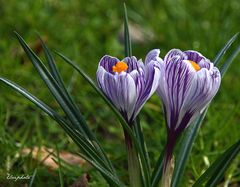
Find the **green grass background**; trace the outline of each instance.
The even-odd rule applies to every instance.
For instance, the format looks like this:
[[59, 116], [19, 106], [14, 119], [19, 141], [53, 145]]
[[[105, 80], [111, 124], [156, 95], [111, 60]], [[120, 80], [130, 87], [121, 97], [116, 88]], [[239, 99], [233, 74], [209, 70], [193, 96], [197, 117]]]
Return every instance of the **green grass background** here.
[[[33, 44], [37, 39], [35, 31], [39, 32], [41, 36], [47, 38], [47, 44], [50, 49], [60, 51], [74, 61], [94, 79], [99, 59], [106, 53], [120, 58], [124, 57], [124, 49], [121, 40], [121, 34], [123, 26], [123, 2], [119, 0], [112, 1], [108, 0], [77, 0], [62, 1], [52, 0], [20, 1], [10, 0], [6, 1], [0, 0], [0, 75], [16, 82], [43, 100], [54, 108], [59, 109], [57, 105], [29, 61], [24, 56], [13, 34], [14, 29], [20, 33], [28, 43]], [[197, 50], [213, 61], [216, 54], [232, 35], [240, 30], [240, 1], [236, 0], [223, 1], [215, 0], [198, 0], [194, 1], [186, 0], [130, 0], [126, 2], [128, 9], [130, 23], [141, 32], [141, 41], [133, 41], [133, 54], [139, 58], [144, 58], [149, 49], [160, 48], [162, 58], [171, 48], [179, 48], [183, 50], [192, 49]], [[45, 146], [55, 148], [56, 143], [60, 150], [65, 150], [71, 152], [78, 152], [77, 147], [57, 124], [26, 100], [5, 86], [0, 84], [0, 186], [22, 186], [30, 181], [21, 181], [17, 182], [6, 180], [6, 174], [32, 174], [37, 167], [37, 172], [33, 186], [59, 186], [59, 180], [58, 173], [50, 171], [45, 167], [29, 158], [18, 155], [23, 147]], [[219, 154], [240, 138], [240, 65], [238, 56], [222, 81], [221, 87], [210, 108], [197, 138], [181, 186], [190, 186]], [[88, 86], [86, 82], [58, 57], [56, 57], [56, 63], [68, 87], [90, 125], [119, 171], [119, 175], [123, 180], [127, 180], [126, 165], [126, 156], [121, 129], [113, 114], [96, 93]], [[158, 156], [163, 149], [166, 135], [166, 131], [159, 99], [155, 94], [144, 107], [140, 115], [152, 163], [154, 164]], [[238, 157], [227, 171], [221, 184], [240, 185], [240, 157]], [[69, 166], [62, 168], [64, 182], [67, 187], [85, 172], [84, 168]], [[96, 171], [90, 169], [90, 186], [106, 186], [104, 181]]]

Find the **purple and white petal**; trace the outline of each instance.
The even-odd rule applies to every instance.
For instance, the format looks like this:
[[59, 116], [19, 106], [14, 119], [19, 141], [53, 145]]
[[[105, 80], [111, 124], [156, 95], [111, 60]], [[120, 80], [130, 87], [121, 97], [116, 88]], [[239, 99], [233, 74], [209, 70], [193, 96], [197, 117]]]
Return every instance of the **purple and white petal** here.
[[145, 77], [142, 77], [137, 85], [137, 89], [139, 94], [136, 105], [136, 109], [134, 117], [136, 117], [136, 116], [139, 112], [147, 100], [151, 97], [158, 87], [160, 78], [160, 70], [156, 62], [152, 61], [151, 62], [145, 65]]
[[155, 62], [161, 61], [163, 60], [159, 57], [160, 51], [159, 49], [154, 49], [150, 51], [147, 55], [145, 59], [145, 64], [147, 64], [151, 62], [152, 61], [157, 61]]
[[198, 61], [198, 65], [202, 68], [205, 68], [209, 70], [211, 70], [214, 66], [214, 64], [209, 61], [211, 60], [206, 59], [202, 59], [199, 63]]
[[118, 75], [115, 80], [116, 80], [117, 89], [116, 90], [117, 92], [113, 94], [117, 97], [118, 101], [118, 102], [115, 104], [119, 106], [120, 111], [128, 113], [127, 114], [128, 120], [130, 120], [133, 114], [137, 98], [136, 86], [134, 81], [132, 77], [128, 74], [124, 72]]
[[206, 58], [200, 53], [196, 51], [190, 50], [186, 50], [188, 51], [184, 51], [184, 52], [187, 56], [188, 57], [187, 60], [190, 60], [195, 62], [198, 63], [202, 60], [206, 60]]
[[164, 58], [164, 62], [167, 62], [171, 60], [171, 58], [175, 57], [176, 56], [180, 56], [180, 59], [184, 60], [185, 59], [186, 60], [187, 59], [187, 55], [185, 53], [178, 49], [173, 49], [169, 51]]
[[188, 110], [192, 113], [200, 113], [216, 94], [220, 86], [221, 78], [219, 70], [217, 68], [213, 68], [213, 70], [212, 71], [208, 71], [208, 70], [204, 68], [199, 71], [196, 74], [194, 79], [188, 96], [186, 97], [187, 99], [184, 104], [184, 110]]
[[143, 61], [138, 61], [136, 57], [134, 56], [130, 57], [127, 57], [122, 60], [124, 62], [128, 65], [128, 68], [126, 72], [129, 73], [134, 70], [139, 70], [141, 67], [143, 70], [144, 66], [145, 65], [141, 62]]
[[99, 63], [99, 66], [102, 66], [107, 72], [112, 73], [114, 72], [112, 72], [112, 68], [118, 61], [119, 63], [119, 59], [116, 58], [108, 55], [106, 55], [102, 57]]
[[107, 73], [105, 69], [103, 68], [105, 67], [99, 66], [96, 74], [97, 76], [97, 81], [100, 88], [101, 89], [104, 91], [105, 89], [104, 79], [105, 77], [105, 73]]
[[128, 74], [124, 72], [117, 75], [116, 76], [107, 72], [101, 67], [97, 72], [98, 80], [99, 85], [102, 90], [111, 101], [122, 113], [126, 113], [126, 114], [129, 120], [130, 119], [133, 113], [136, 101], [136, 88], [135, 83], [132, 77]]
[[182, 59], [177, 55], [177, 56], [173, 57], [170, 61], [166, 63], [163, 76], [161, 77], [158, 92], [159, 96], [163, 98], [163, 103], [167, 111], [167, 119], [169, 128], [177, 125], [179, 119], [178, 118], [181, 108], [182, 108], [183, 102], [189, 90], [192, 80], [194, 76], [195, 72], [194, 68], [191, 67], [191, 64], [184, 60], [180, 60]]

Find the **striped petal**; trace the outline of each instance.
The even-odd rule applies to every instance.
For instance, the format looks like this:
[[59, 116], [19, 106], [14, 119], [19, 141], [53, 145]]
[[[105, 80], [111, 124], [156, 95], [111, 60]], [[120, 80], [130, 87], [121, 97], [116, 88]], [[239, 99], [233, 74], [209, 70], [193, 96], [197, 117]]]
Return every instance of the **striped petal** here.
[[196, 51], [190, 50], [185, 51], [184, 52], [187, 56], [187, 60], [190, 60], [195, 62], [198, 63], [202, 60], [206, 60], [206, 58], [200, 53]]
[[[167, 53], [164, 59], [164, 62], [161, 66], [161, 75], [158, 89], [157, 90], [158, 94], [161, 98], [163, 103], [165, 116], [167, 122], [167, 126], [170, 131], [178, 134], [182, 132], [188, 125], [193, 120], [194, 120], [212, 99], [216, 94], [219, 88], [221, 80], [220, 72], [211, 62], [198, 52], [192, 51], [188, 51], [182, 52], [178, 49], [174, 49]], [[195, 62], [200, 66], [200, 70], [195, 68], [191, 61]]]
[[[196, 73], [192, 82], [191, 88], [190, 88], [183, 105], [182, 110], [183, 112], [192, 114], [192, 116], [190, 120], [190, 122], [202, 112], [207, 105], [212, 99], [216, 94], [220, 86], [221, 80], [221, 78], [220, 73], [218, 69], [214, 67], [211, 71], [208, 71], [208, 70], [204, 68], [199, 71]], [[189, 124], [183, 123], [182, 124], [181, 129], [185, 128]]]
[[126, 112], [128, 120], [131, 120], [135, 107], [136, 102], [137, 98], [136, 86], [134, 81], [132, 77], [128, 74], [126, 73], [122, 73], [117, 76], [116, 81], [117, 89], [117, 93], [118, 103], [115, 104], [121, 107], [118, 109], [124, 113], [125, 112]]
[[196, 62], [201, 68], [205, 68], [210, 69], [213, 67], [213, 63], [212, 63], [207, 59], [200, 53], [196, 51], [190, 50], [184, 52], [187, 56], [187, 60], [190, 60]]
[[102, 57], [99, 63], [99, 65], [103, 67], [107, 72], [112, 73], [113, 73], [112, 68], [118, 61], [119, 63], [119, 59], [116, 58], [108, 55], [106, 55]]
[[142, 61], [140, 59], [139, 62], [135, 56], [131, 56], [133, 57], [127, 57], [122, 60], [122, 61], [126, 62], [126, 63], [128, 66], [128, 68], [126, 72], [129, 73], [134, 70], [141, 71], [141, 69], [144, 69], [144, 65]]
[[152, 61], [157, 61], [155, 62], [161, 61], [163, 60], [159, 57], [160, 51], [159, 49], [154, 49], [150, 51], [146, 56], [145, 60], [145, 64], [147, 64], [151, 62]]
[[98, 82], [98, 83], [100, 87], [102, 90], [111, 101], [129, 121], [134, 111], [134, 109], [136, 102], [137, 95], [135, 83], [132, 77], [128, 74], [124, 72], [121, 73], [117, 75], [111, 75], [113, 74], [107, 72], [101, 67], [100, 66], [97, 72]]
[[180, 59], [185, 60], [183, 59], [187, 59], [187, 55], [185, 53], [178, 49], [173, 49], [169, 51], [164, 58], [164, 62], [169, 62], [171, 59], [172, 58], [175, 56], [180, 56]]
[[163, 75], [161, 76], [158, 91], [158, 93], [162, 98], [165, 109], [166, 107], [167, 115], [167, 122], [169, 128], [172, 128], [177, 125], [179, 119], [178, 118], [181, 109], [185, 98], [188, 92], [192, 82], [193, 76], [194, 78], [195, 71], [191, 64], [185, 61], [184, 60], [183, 62], [181, 57], [177, 55], [178, 56], [172, 57], [170, 61], [166, 63], [164, 68], [162, 72], [163, 72]]
[[145, 76], [144, 78], [142, 77], [137, 85], [139, 93], [139, 96], [137, 100], [136, 107], [137, 110], [136, 111], [134, 117], [137, 115], [145, 103], [153, 94], [156, 90], [159, 84], [160, 76], [160, 71], [159, 64], [158, 64], [155, 62], [151, 61], [151, 62], [145, 65]]

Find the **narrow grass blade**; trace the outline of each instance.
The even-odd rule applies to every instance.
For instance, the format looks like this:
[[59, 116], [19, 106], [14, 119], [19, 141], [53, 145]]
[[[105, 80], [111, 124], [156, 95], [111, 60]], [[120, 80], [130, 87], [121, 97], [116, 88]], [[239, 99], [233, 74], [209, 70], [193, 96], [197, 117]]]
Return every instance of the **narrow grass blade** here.
[[161, 179], [162, 175], [163, 165], [164, 159], [164, 155], [165, 151], [162, 151], [161, 155], [160, 155], [156, 164], [153, 172], [151, 178], [151, 187], [157, 187]]
[[77, 106], [74, 102], [72, 98], [68, 92], [61, 77], [56, 65], [55, 61], [50, 51], [42, 39], [39, 34], [37, 34], [40, 41], [41, 41], [41, 45], [43, 49], [47, 63], [48, 63], [49, 69], [51, 74], [58, 84], [62, 89], [68, 99], [72, 104], [78, 112], [80, 112], [79, 108]]
[[40, 100], [38, 98], [31, 94], [23, 88], [7, 79], [0, 77], [0, 81], [2, 82], [13, 89], [17, 92], [19, 93], [36, 105], [39, 108], [47, 114], [52, 118], [57, 121], [61, 121], [63, 123], [67, 125], [67, 122], [59, 115], [52, 109], [47, 105]]
[[91, 148], [95, 151], [99, 151], [96, 154], [103, 158], [105, 168], [106, 167], [111, 168], [111, 171], [114, 172], [113, 166], [100, 146], [96, 138], [90, 130], [83, 117], [80, 113], [75, 107], [69, 99], [65, 93], [58, 84], [56, 80], [55, 80], [41, 61], [37, 56], [29, 47], [18, 33], [15, 32], [16, 35], [18, 39], [24, 50], [36, 69], [43, 80], [48, 87], [51, 92], [60, 105], [63, 110], [68, 117], [68, 118], [74, 126], [71, 126], [74, 128], [80, 130], [81, 133], [93, 142], [94, 147]]
[[[114, 183], [121, 183], [118, 178], [116, 174], [117, 173], [112, 172], [111, 168], [109, 167], [93, 148], [93, 145], [91, 141], [84, 136], [79, 132], [75, 130], [64, 124], [60, 123], [59, 124], [72, 139], [78, 146], [84, 154], [84, 156], [83, 158], [92, 164], [96, 169], [100, 171], [100, 172], [107, 181], [111, 180], [111, 184], [114, 180]], [[110, 177], [113, 176], [114, 176], [114, 178]], [[111, 173], [111, 175], [108, 174]]]
[[221, 76], [223, 77], [231, 64], [233, 63], [233, 61], [237, 56], [240, 52], [240, 45], [238, 45], [238, 46], [233, 52], [230, 56], [225, 62], [221, 68], [220, 69]]
[[124, 37], [125, 51], [125, 55], [126, 57], [131, 56], [132, 56], [132, 52], [131, 41], [129, 32], [128, 21], [127, 9], [125, 3], [124, 4]]
[[[86, 139], [86, 138], [77, 131], [71, 128], [67, 122], [52, 109], [37, 98], [18, 85], [4, 78], [0, 78], [0, 80], [8, 86], [12, 88], [16, 91], [21, 94], [41, 109], [56, 121], [66, 132], [74, 141], [87, 156], [88, 154], [89, 159], [93, 162], [95, 162], [95, 166], [97, 164], [103, 165], [101, 167], [107, 168], [107, 170], [112, 172], [112, 168], [104, 162], [104, 160], [100, 157], [98, 152], [96, 152], [91, 141]], [[114, 175], [116, 175], [115, 172]], [[107, 175], [105, 174], [104, 174], [102, 175]]]
[[61, 159], [60, 159], [58, 146], [56, 145], [57, 156], [58, 162], [57, 162], [59, 166], [58, 172], [59, 176], [60, 187], [64, 187], [63, 177], [62, 174], [62, 170]]
[[82, 134], [75, 130], [74, 130], [63, 124], [60, 124], [62, 127], [68, 134], [79, 147], [84, 154], [81, 154], [83, 158], [93, 165], [96, 169], [100, 171], [100, 172], [107, 181], [109, 181], [109, 180], [113, 183], [115, 183], [115, 186], [120, 186], [121, 182], [120, 181], [115, 173], [111, 171], [111, 168], [107, 166], [103, 159], [99, 156], [97, 152], [94, 151], [93, 146], [90, 140], [86, 139]]
[[36, 168], [33, 173], [31, 177], [31, 179], [29, 183], [29, 187], [32, 187], [33, 185], [33, 183], [35, 179], [37, 172], [37, 168]]
[[123, 187], [125, 186], [122, 182], [118, 181], [118, 179], [109, 172], [107, 171], [102, 167], [98, 165], [90, 159], [84, 155], [80, 153], [79, 154], [80, 156], [91, 164], [100, 171], [100, 172], [105, 174], [104, 178], [105, 177], [107, 178], [111, 181], [112, 185], [110, 186]]
[[[2, 78], [0, 78], [0, 82], [1, 81], [7, 85], [12, 88], [16, 91], [21, 94], [29, 100], [55, 120], [62, 126], [67, 133], [71, 136], [75, 135], [74, 131], [73, 130], [65, 120], [60, 116], [52, 109], [40, 100], [31, 94], [21, 87], [14, 83], [6, 79]], [[92, 156], [96, 155], [99, 156], [95, 153], [90, 151], [93, 151], [90, 149], [89, 151], [89, 147], [92, 147], [88, 144], [86, 143], [89, 141], [83, 141], [83, 144], [80, 145], [82, 146], [86, 145], [86, 150], [91, 153]], [[79, 134], [75, 136], [81, 137], [81, 135]], [[98, 159], [102, 160], [99, 158], [98, 158]]]
[[239, 34], [240, 33], [236, 33], [225, 45], [219, 52], [215, 58], [213, 62], [216, 67], [219, 63], [221, 59], [225, 53], [229, 48], [232, 44], [237, 38]]
[[[45, 44], [42, 40], [40, 36], [39, 37], [39, 38], [41, 42], [42, 46], [44, 50], [45, 56], [49, 66], [50, 70], [50, 71], [52, 75], [56, 80], [59, 85], [62, 89], [67, 98], [77, 112], [78, 113], [80, 113], [80, 111], [78, 107], [74, 102], [72, 98], [68, 93], [68, 92], [58, 71], [53, 57], [52, 57], [51, 53]], [[99, 153], [103, 156], [105, 160], [112, 168], [113, 171], [114, 169], [111, 163], [107, 157], [103, 150], [98, 143], [96, 143], [95, 146], [96, 149], [98, 149]], [[97, 141], [95, 137], [91, 135], [91, 138], [94, 139], [95, 142], [97, 142]]]
[[134, 131], [136, 135], [136, 137], [139, 143], [142, 154], [142, 157], [140, 154], [140, 158], [142, 167], [142, 173], [145, 185], [146, 186], [150, 186], [151, 182], [150, 181], [150, 164], [149, 157], [146, 146], [144, 139], [144, 138], [140, 124], [140, 120], [138, 116], [137, 118], [134, 122]]
[[63, 94], [65, 94], [66, 97], [73, 107], [77, 112], [78, 113], [80, 113], [80, 111], [78, 107], [68, 92], [60, 75], [55, 63], [55, 61], [50, 51], [46, 45], [43, 41], [39, 34], [37, 34], [39, 39], [41, 42], [42, 47], [45, 55], [46, 60], [48, 64], [50, 71], [51, 74], [58, 84], [59, 86], [62, 90]]
[[60, 105], [63, 110], [69, 118], [69, 119], [74, 126], [85, 134], [90, 137], [90, 136], [93, 137], [82, 115], [77, 111], [75, 109], [71, 102], [68, 99], [62, 89], [61, 89], [56, 81], [49, 72], [45, 66], [38, 57], [29, 47], [20, 35], [16, 32], [15, 33], [22, 47], [41, 77], [51, 92], [52, 94]]
[[192, 149], [193, 143], [195, 140], [200, 127], [203, 120], [204, 119], [207, 112], [207, 109], [205, 109], [203, 113], [196, 119], [194, 123], [191, 124], [183, 135], [183, 138], [179, 145], [181, 145], [178, 153], [176, 158], [176, 162], [172, 179], [171, 187], [175, 187], [179, 186], [181, 178], [182, 178], [186, 165], [189, 155]]
[[65, 87], [62, 79], [56, 66], [55, 61], [50, 51], [38, 33], [37, 34], [39, 39], [41, 43], [41, 45], [43, 49], [47, 63], [48, 63], [49, 69], [51, 74], [60, 86], [61, 87], [64, 89], [65, 89]]
[[213, 164], [203, 173], [193, 186], [194, 187], [198, 187], [202, 186], [205, 182], [207, 182], [206, 186], [211, 187], [217, 186], [218, 183], [222, 178], [224, 174], [224, 173], [232, 162], [235, 157], [237, 156], [240, 151], [240, 140], [234, 144], [229, 148], [215, 160]]
[[[104, 170], [104, 171], [108, 171], [109, 174], [109, 172], [116, 177], [115, 178], [114, 180], [119, 181], [116, 174], [109, 165], [107, 165], [105, 161], [94, 148], [94, 147], [93, 143], [78, 131], [73, 129], [66, 125], [61, 123], [59, 123], [61, 126], [73, 140], [78, 146], [84, 154], [86, 159], [87, 158], [88, 158], [87, 161], [90, 160], [92, 161], [89, 163], [94, 163], [94, 166], [98, 166], [97, 169], [100, 167], [105, 169]], [[103, 176], [108, 176], [108, 174], [102, 172]]]

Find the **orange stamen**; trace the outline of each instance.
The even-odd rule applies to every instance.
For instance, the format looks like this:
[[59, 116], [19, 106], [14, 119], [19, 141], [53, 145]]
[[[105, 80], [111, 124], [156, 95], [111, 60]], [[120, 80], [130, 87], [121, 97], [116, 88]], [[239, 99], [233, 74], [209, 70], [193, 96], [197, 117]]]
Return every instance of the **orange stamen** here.
[[197, 71], [199, 71], [201, 69], [199, 65], [195, 62], [190, 60], [188, 60], [191, 64], [193, 68]]
[[117, 62], [115, 66], [112, 66], [112, 71], [115, 72], [121, 73], [122, 71], [126, 71], [128, 69], [128, 65], [124, 62], [122, 61], [118, 61], [120, 62]]

